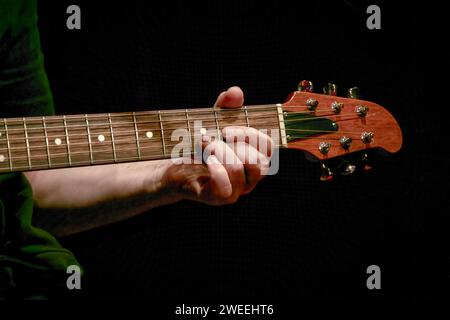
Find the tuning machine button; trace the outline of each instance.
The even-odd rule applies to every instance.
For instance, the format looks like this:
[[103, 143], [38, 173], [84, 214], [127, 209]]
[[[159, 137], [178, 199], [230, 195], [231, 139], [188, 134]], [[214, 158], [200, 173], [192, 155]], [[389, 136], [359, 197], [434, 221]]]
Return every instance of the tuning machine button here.
[[369, 144], [373, 142], [374, 134], [371, 132], [363, 132], [361, 135], [361, 141], [365, 144]]
[[326, 142], [320, 142], [318, 148], [321, 153], [325, 155], [328, 153], [331, 147], [331, 144]]
[[336, 85], [332, 83], [329, 83], [323, 87], [323, 93], [329, 95], [336, 96], [337, 94], [337, 87]]
[[313, 83], [311, 81], [305, 80], [303, 80], [299, 82], [298, 86], [298, 90], [304, 92], [313, 92]]
[[352, 142], [352, 138], [344, 136], [339, 139], [339, 142], [343, 149], [348, 150], [350, 147]]
[[335, 114], [339, 114], [344, 106], [344, 104], [336, 101], [335, 101], [331, 104], [331, 108], [332, 110]]
[[351, 87], [353, 88], [349, 88], [347, 92], [347, 95], [349, 98], [358, 99], [360, 98], [360, 91], [359, 87]]
[[321, 163], [320, 167], [321, 173], [320, 180], [323, 181], [328, 181], [332, 179], [333, 177], [333, 173], [330, 168], [323, 163]]
[[315, 111], [319, 103], [316, 99], [310, 98], [306, 101], [306, 106], [309, 111]]
[[366, 106], [362, 105], [358, 105], [355, 110], [359, 117], [365, 117], [367, 114], [369, 110], [370, 109]]

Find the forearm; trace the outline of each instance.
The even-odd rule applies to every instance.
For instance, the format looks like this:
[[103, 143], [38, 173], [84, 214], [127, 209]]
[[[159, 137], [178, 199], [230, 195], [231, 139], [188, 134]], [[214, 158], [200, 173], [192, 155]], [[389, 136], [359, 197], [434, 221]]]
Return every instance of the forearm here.
[[[205, 147], [209, 154], [202, 164], [193, 164], [189, 161], [174, 163], [170, 160], [152, 161], [123, 164], [32, 172], [26, 174], [33, 188], [36, 205], [38, 209], [34, 221], [35, 225], [41, 226], [57, 235], [65, 235], [89, 229], [109, 223], [122, 220], [158, 206], [175, 202], [182, 199], [189, 199], [212, 205], [230, 204], [238, 200], [241, 195], [249, 193], [263, 177], [263, 172], [267, 172], [270, 161], [270, 152], [272, 144], [270, 137], [255, 129], [244, 127], [233, 127], [229, 130], [223, 129], [222, 133], [230, 141], [249, 141], [249, 143], [240, 143], [231, 147], [221, 140], [214, 140]], [[214, 106], [231, 108], [243, 106], [243, 92], [237, 87], [232, 87], [220, 94]], [[269, 147], [260, 150], [257, 141], [265, 141]]]
[[35, 224], [42, 227], [58, 235], [65, 235], [82, 231], [128, 218], [155, 207], [175, 202], [181, 199], [177, 192], [173, 192], [165, 182], [164, 174], [170, 164], [167, 160], [120, 164], [39, 171], [25, 173], [32, 186], [36, 207]]

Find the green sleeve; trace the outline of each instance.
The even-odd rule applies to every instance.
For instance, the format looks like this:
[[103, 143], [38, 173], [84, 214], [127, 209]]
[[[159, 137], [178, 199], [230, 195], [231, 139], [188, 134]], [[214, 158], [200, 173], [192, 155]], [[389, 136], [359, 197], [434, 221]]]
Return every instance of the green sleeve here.
[[[45, 231], [32, 226], [33, 202], [31, 187], [23, 174], [5, 174], [0, 176], [0, 300], [5, 297], [29, 297], [46, 295], [55, 288], [64, 288], [67, 277], [66, 268], [70, 265], [79, 265], [70, 251], [62, 247], [52, 235]], [[0, 0], [0, 114], [2, 118], [6, 117], [40, 115], [49, 115], [54, 113], [53, 100], [44, 67], [37, 24], [36, 2], [31, 0]]]
[[44, 60], [41, 50], [39, 32], [37, 26], [37, 17], [36, 2], [31, 0], [0, 0], [0, 110], [2, 117], [45, 115], [54, 114], [54, 107], [52, 95], [44, 68]]

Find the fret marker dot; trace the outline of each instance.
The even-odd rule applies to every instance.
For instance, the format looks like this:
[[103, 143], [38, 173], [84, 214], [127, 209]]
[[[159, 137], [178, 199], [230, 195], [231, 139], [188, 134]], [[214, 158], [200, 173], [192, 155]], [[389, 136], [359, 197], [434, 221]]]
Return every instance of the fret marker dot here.
[[204, 135], [205, 135], [207, 130], [205, 128], [201, 128], [200, 131], [201, 134]]
[[4, 155], [0, 155], [0, 162], [4, 162], [5, 160], [5, 156]]
[[146, 132], [146, 137], [150, 139], [151, 138], [153, 137], [153, 133], [151, 131], [147, 131], [149, 132]]
[[56, 145], [61, 145], [62, 142], [60, 138], [56, 138], [54, 141]]
[[101, 134], [98, 136], [98, 140], [101, 142], [105, 141], [105, 136]]
[[2, 134], [0, 131], [0, 136], [1, 138]]

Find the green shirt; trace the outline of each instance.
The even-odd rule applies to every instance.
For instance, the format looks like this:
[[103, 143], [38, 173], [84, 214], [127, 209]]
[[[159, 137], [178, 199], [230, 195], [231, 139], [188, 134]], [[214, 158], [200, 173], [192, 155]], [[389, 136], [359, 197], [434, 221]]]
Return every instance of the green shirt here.
[[[66, 269], [69, 265], [79, 265], [72, 253], [61, 246], [53, 236], [44, 230], [32, 226], [33, 201], [31, 187], [23, 174], [5, 174], [0, 176], [0, 298], [24, 298], [35, 297], [49, 294], [55, 288], [65, 287], [67, 278]], [[54, 113], [53, 100], [44, 67], [37, 24], [36, 2], [31, 0], [0, 0], [0, 112], [1, 118], [20, 116], [49, 115]]]

